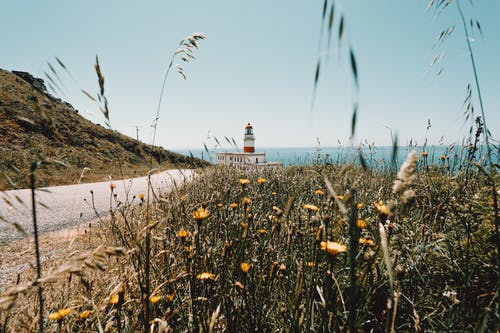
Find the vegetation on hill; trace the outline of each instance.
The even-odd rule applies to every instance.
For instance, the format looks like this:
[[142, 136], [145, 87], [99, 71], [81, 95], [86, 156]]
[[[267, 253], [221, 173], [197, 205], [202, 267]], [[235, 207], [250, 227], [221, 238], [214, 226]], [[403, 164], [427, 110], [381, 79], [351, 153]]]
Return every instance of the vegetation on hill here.
[[49, 95], [38, 82], [29, 82], [21, 77], [10, 72], [0, 69], [0, 175], [0, 189], [21, 188], [28, 187], [29, 181], [26, 177], [31, 163], [39, 159], [54, 160], [64, 163], [53, 163], [37, 171], [38, 186], [45, 186], [104, 180], [109, 177], [118, 178], [145, 175], [151, 166], [162, 168], [193, 168], [207, 166], [206, 162], [168, 151], [160, 147], [153, 147], [119, 133], [95, 124], [81, 116], [71, 105]]

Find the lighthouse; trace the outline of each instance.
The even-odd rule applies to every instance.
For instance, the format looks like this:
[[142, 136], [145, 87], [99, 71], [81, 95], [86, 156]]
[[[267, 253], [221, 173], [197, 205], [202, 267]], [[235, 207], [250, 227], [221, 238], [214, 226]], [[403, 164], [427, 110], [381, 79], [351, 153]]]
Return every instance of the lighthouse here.
[[255, 151], [255, 137], [253, 132], [253, 128], [250, 123], [248, 123], [245, 128], [244, 141], [244, 152], [247, 153], [254, 153]]
[[242, 170], [247, 170], [255, 168], [267, 167], [276, 168], [281, 168], [282, 164], [279, 162], [266, 162], [266, 152], [255, 152], [255, 138], [252, 125], [248, 122], [244, 130], [243, 147], [243, 151], [234, 151], [216, 152], [216, 163], [220, 165], [229, 165]]

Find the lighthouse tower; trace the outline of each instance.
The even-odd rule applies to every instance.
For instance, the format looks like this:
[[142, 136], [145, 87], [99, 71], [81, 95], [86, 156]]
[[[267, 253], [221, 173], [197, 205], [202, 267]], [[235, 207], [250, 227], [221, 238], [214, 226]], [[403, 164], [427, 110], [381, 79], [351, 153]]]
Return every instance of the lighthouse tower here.
[[274, 168], [281, 168], [282, 164], [279, 162], [266, 162], [266, 152], [255, 152], [255, 138], [252, 125], [249, 123], [245, 126], [244, 137], [244, 147], [243, 152], [239, 151], [235, 152], [216, 152], [216, 163], [222, 165], [229, 165], [242, 170], [245, 170], [253, 168], [269, 167]]
[[253, 128], [250, 123], [248, 123], [245, 128], [244, 143], [244, 152], [247, 153], [254, 153], [255, 151], [255, 137], [253, 132]]

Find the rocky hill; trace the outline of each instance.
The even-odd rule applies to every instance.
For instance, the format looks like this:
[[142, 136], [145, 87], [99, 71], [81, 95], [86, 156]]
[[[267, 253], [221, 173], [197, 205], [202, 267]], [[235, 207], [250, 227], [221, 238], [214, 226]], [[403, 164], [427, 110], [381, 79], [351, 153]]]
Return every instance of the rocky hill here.
[[160, 147], [152, 147], [137, 140], [95, 124], [81, 116], [71, 105], [47, 93], [43, 80], [35, 78], [26, 72], [11, 72], [0, 69], [0, 190], [27, 187], [30, 163], [38, 160], [59, 161], [64, 164], [52, 163], [44, 165], [37, 171], [37, 186], [57, 185], [75, 183], [79, 181], [98, 181], [106, 179], [145, 175], [150, 168], [152, 160], [154, 168], [194, 168], [206, 166], [206, 162], [168, 151]]

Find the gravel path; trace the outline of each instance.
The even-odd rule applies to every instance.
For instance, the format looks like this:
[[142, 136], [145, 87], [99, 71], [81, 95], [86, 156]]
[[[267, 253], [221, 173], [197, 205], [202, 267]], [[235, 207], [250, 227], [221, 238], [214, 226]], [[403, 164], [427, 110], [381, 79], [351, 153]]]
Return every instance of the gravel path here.
[[[133, 202], [139, 203], [138, 194], [147, 194], [147, 177], [105, 182], [40, 188], [36, 191], [38, 228], [40, 233], [45, 233], [71, 227], [96, 218], [96, 214], [91, 206], [92, 202], [92, 191], [96, 210], [101, 217], [109, 214], [110, 204], [115, 208], [116, 202], [112, 197], [114, 193], [118, 201], [129, 202], [136, 196]], [[30, 236], [33, 232], [33, 225], [31, 213], [31, 190], [24, 189], [0, 192], [0, 244], [4, 244], [15, 239], [26, 237], [12, 225], [16, 222], [23, 227]], [[156, 194], [162, 194], [181, 184], [194, 178], [194, 170], [168, 170], [151, 176], [152, 187]], [[111, 182], [116, 186], [111, 194]]]

